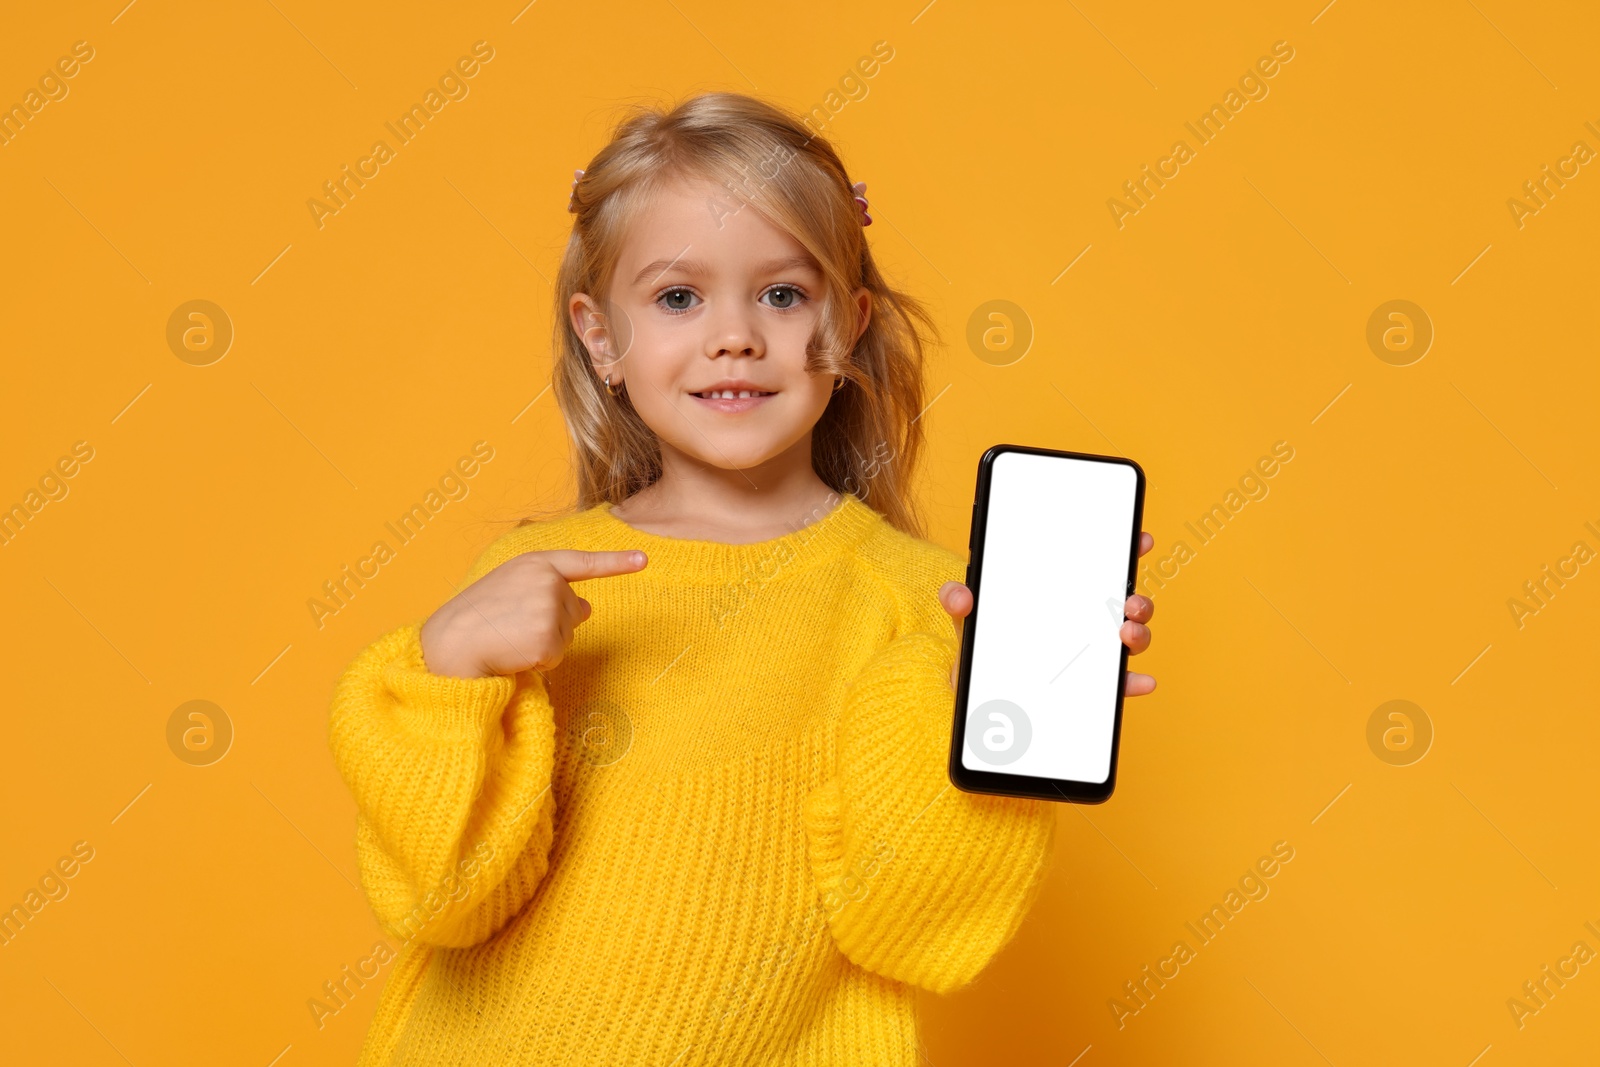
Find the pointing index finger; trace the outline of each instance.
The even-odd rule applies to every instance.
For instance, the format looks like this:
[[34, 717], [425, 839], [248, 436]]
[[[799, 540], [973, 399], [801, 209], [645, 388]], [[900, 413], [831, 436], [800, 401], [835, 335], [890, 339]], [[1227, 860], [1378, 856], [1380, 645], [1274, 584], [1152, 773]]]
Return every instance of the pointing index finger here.
[[541, 553], [547, 563], [569, 582], [624, 574], [639, 570], [648, 562], [645, 553], [638, 551], [598, 551], [567, 549], [557, 549]]

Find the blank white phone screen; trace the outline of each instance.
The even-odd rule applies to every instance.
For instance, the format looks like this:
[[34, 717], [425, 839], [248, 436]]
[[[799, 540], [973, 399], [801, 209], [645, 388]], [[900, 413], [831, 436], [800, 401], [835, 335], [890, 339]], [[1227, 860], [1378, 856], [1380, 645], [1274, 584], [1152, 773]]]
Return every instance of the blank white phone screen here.
[[1131, 465], [1003, 451], [992, 462], [975, 625], [962, 760], [967, 769], [1103, 784], [1109, 776], [1121, 658], [1120, 628], [1123, 623], [1138, 475]]

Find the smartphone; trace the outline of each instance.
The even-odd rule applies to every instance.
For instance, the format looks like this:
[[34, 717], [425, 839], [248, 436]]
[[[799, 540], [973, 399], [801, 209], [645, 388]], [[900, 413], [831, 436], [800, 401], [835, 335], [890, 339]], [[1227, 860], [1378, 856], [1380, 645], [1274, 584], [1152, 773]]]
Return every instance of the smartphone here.
[[1001, 443], [987, 450], [979, 461], [966, 581], [975, 603], [964, 623], [949, 765], [950, 782], [963, 791], [1086, 803], [1104, 802], [1114, 790], [1128, 654], [1120, 636], [1126, 598], [1134, 592], [1145, 486], [1144, 470], [1131, 459]]

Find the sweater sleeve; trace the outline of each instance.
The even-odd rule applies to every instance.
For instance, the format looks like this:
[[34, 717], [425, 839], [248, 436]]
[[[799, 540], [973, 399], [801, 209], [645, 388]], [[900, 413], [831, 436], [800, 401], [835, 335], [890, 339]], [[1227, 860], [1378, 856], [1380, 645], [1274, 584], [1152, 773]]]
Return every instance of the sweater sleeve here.
[[1054, 843], [1055, 809], [1046, 801], [966, 793], [950, 784], [947, 761], [955, 702], [948, 675], [960, 648], [955, 635], [923, 631], [904, 634], [874, 655], [847, 690], [837, 739], [835, 775], [806, 798], [804, 814], [811, 866], [831, 933], [844, 956], [869, 971], [941, 994], [969, 984], [1013, 936], [1040, 889]]
[[329, 725], [330, 745], [339, 773], [357, 800], [357, 857], [361, 883], [380, 925], [396, 938], [459, 948], [487, 940], [525, 906], [545, 874], [553, 832], [554, 799], [551, 790], [555, 734], [553, 708], [540, 673], [465, 679], [435, 675], [426, 669], [420, 642], [420, 623], [410, 623], [376, 640], [347, 667], [336, 684]]

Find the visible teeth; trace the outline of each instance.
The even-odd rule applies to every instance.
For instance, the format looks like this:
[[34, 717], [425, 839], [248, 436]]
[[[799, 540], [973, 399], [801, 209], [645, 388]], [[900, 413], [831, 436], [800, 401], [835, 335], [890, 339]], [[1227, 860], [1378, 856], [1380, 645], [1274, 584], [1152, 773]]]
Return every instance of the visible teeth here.
[[766, 392], [745, 390], [736, 392], [732, 390], [724, 390], [720, 391], [709, 391], [697, 394], [703, 398], [714, 399], [731, 399], [757, 397], [771, 394]]

